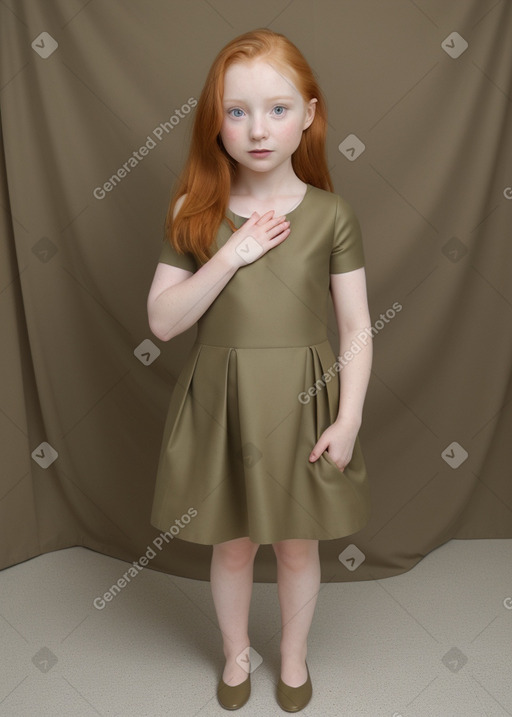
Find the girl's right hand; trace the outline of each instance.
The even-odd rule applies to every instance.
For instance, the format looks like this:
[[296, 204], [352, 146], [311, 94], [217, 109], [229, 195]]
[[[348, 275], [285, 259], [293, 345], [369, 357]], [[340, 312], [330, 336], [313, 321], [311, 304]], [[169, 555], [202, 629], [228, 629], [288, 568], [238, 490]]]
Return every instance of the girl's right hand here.
[[274, 210], [270, 210], [260, 217], [255, 211], [248, 220], [238, 229], [231, 236], [219, 250], [225, 254], [233, 267], [237, 269], [253, 262], [286, 239], [290, 232], [290, 222], [285, 220], [285, 216], [273, 217]]

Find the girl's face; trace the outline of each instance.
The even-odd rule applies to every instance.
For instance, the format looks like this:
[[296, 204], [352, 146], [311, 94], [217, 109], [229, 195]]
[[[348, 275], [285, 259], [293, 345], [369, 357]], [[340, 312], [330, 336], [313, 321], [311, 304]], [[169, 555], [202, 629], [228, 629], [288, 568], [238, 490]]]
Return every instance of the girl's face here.
[[[256, 172], [267, 172], [287, 162], [300, 143], [303, 131], [311, 124], [314, 118], [316, 98], [306, 104], [295, 86], [276, 69], [268, 63], [261, 60], [254, 60], [250, 62], [240, 62], [232, 64], [226, 71], [224, 81], [223, 107], [224, 113], [220, 134], [224, 146], [229, 155], [243, 166]], [[254, 150], [266, 149], [268, 153], [256, 154]]]

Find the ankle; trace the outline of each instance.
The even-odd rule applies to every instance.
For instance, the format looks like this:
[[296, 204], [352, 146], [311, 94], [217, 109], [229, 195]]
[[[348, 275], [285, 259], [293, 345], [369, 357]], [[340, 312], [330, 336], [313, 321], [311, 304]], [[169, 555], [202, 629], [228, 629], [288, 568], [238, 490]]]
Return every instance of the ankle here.
[[231, 646], [228, 648], [224, 648], [224, 656], [227, 661], [233, 661], [240, 656], [245, 653], [248, 655], [250, 644], [249, 640], [241, 643], [235, 647]]
[[302, 646], [281, 646], [280, 652], [282, 661], [290, 661], [305, 662], [307, 655], [307, 644]]

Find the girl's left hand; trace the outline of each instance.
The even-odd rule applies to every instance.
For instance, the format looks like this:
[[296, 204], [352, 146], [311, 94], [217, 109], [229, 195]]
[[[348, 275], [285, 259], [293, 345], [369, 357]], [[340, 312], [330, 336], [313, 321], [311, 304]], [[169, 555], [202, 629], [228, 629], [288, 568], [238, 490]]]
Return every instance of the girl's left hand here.
[[309, 457], [310, 462], [316, 461], [325, 450], [329, 447], [328, 454], [342, 472], [351, 460], [356, 438], [358, 433], [358, 429], [342, 425], [337, 423], [332, 423], [321, 435], [314, 447]]

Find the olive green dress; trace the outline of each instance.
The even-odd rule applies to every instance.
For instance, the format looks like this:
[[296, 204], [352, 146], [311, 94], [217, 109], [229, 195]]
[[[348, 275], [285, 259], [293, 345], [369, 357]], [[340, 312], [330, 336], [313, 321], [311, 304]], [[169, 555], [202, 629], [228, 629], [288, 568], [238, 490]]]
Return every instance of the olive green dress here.
[[[369, 522], [370, 494], [365, 464], [358, 436], [350, 462], [342, 473], [325, 451], [314, 463], [307, 458], [323, 431], [336, 420], [338, 414], [340, 367], [326, 335], [330, 274], [348, 272], [365, 265], [359, 223], [350, 205], [339, 196], [308, 184], [303, 200], [287, 214], [291, 231], [286, 240], [252, 262], [239, 268], [198, 322], [197, 338], [174, 385], [163, 433], [150, 524], [192, 543], [211, 545], [245, 536], [260, 545], [287, 539], [335, 539], [355, 533]], [[193, 271], [198, 270], [192, 254], [179, 255], [165, 239], [159, 261]], [[225, 219], [220, 227], [213, 250], [220, 248], [233, 233]], [[226, 210], [237, 229], [248, 219]]]

